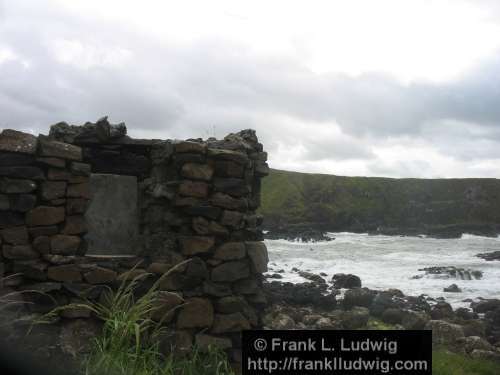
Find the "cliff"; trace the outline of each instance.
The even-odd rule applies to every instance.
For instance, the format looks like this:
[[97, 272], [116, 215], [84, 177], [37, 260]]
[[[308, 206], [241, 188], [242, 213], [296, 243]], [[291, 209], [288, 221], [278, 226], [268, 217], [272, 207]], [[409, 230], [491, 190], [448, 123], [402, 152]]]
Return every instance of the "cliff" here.
[[495, 235], [499, 232], [500, 220], [500, 179], [418, 179], [408, 178], [400, 179], [369, 177], [351, 177], [272, 170], [267, 179], [263, 180], [262, 189], [262, 206], [260, 212], [265, 215], [265, 229], [276, 229], [282, 227], [313, 228], [330, 231], [376, 232], [390, 234], [425, 234], [441, 237], [455, 237], [465, 232], [486, 235]]

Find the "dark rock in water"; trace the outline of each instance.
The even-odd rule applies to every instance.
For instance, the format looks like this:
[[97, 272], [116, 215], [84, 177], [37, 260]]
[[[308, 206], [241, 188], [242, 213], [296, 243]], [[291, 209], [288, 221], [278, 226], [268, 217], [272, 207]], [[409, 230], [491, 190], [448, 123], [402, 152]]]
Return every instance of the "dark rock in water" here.
[[282, 279], [282, 275], [279, 274], [279, 273], [276, 273], [272, 274], [266, 277], [269, 279]]
[[444, 288], [443, 291], [446, 292], [455, 293], [459, 293], [463, 291], [455, 284], [451, 284], [450, 286]]
[[[483, 275], [483, 271], [469, 269], [459, 268], [452, 266], [437, 266], [433, 267], [427, 267], [418, 270], [420, 271], [424, 271], [426, 275], [435, 275], [443, 277], [452, 278], [463, 280], [481, 279]], [[416, 278], [421, 278], [419, 277], [413, 277]], [[420, 274], [416, 276], [421, 276]]]
[[500, 261], [500, 251], [493, 251], [495, 252], [483, 253], [477, 254], [476, 256], [483, 259], [487, 261], [493, 261], [495, 260]]
[[370, 307], [374, 299], [376, 292], [371, 290], [367, 288], [357, 288], [351, 289], [346, 291], [344, 295], [343, 304], [343, 308], [349, 309], [355, 306]]
[[475, 302], [471, 303], [471, 307], [474, 312], [479, 313], [484, 313], [500, 308], [500, 300], [498, 299], [485, 299], [478, 302]]
[[321, 276], [308, 272], [304, 271], [300, 271], [298, 272], [300, 276], [317, 284], [326, 284], [326, 282]]
[[344, 288], [349, 289], [356, 288], [360, 288], [362, 284], [361, 285], [361, 280], [357, 275], [338, 273], [340, 274], [335, 274], [332, 278], [333, 285], [335, 289], [339, 289]]
[[274, 304], [285, 303], [292, 305], [308, 305], [324, 309], [333, 309], [336, 305], [336, 299], [334, 294], [327, 294], [326, 285], [320, 285], [313, 283], [299, 283], [295, 284], [286, 282], [271, 281], [273, 282], [263, 284], [264, 290], [270, 305]]
[[306, 225], [290, 225], [286, 227], [282, 227], [270, 228], [269, 230], [265, 235], [265, 239], [271, 239], [275, 240], [280, 239], [284, 239], [290, 241], [315, 242], [322, 241], [330, 241], [333, 239], [331, 237], [327, 236], [325, 231], [318, 229], [316, 229]]

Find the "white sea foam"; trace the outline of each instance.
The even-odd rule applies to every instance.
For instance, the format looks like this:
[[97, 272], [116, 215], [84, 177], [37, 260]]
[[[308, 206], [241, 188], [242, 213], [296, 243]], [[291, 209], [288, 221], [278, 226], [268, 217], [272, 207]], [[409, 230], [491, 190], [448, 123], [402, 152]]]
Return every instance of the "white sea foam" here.
[[[455, 307], [468, 306], [463, 300], [467, 298], [500, 298], [500, 262], [488, 262], [474, 256], [478, 253], [500, 250], [500, 239], [470, 235], [466, 235], [456, 239], [437, 239], [421, 237], [408, 237], [344, 233], [328, 233], [336, 240], [313, 243], [292, 242], [281, 240], [265, 240], [269, 250], [271, 273], [283, 269], [283, 281], [298, 282], [305, 280], [290, 270], [294, 267], [316, 273], [324, 272], [328, 281], [336, 273], [351, 273], [359, 276], [366, 287], [374, 289], [398, 288], [408, 295], [426, 294], [433, 297], [443, 297]], [[425, 276], [419, 279], [412, 279], [412, 276], [425, 274], [418, 269], [433, 266], [452, 266], [483, 271], [484, 275], [481, 280], [465, 280]], [[463, 291], [462, 293], [445, 293], [442, 289], [453, 283], [457, 284]]]

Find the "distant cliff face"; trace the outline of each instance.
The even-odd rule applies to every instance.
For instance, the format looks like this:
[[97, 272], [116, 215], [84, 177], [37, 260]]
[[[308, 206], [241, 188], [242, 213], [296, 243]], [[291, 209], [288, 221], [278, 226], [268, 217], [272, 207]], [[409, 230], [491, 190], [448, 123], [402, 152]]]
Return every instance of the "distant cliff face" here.
[[349, 177], [291, 172], [272, 170], [270, 175], [263, 182], [261, 213], [265, 214], [265, 224], [268, 228], [282, 225], [309, 224], [329, 230], [374, 231], [379, 230], [387, 232], [393, 230], [397, 233], [416, 231], [421, 233], [438, 228], [456, 227], [465, 232], [495, 232], [500, 222], [500, 179], [399, 179], [364, 177]]

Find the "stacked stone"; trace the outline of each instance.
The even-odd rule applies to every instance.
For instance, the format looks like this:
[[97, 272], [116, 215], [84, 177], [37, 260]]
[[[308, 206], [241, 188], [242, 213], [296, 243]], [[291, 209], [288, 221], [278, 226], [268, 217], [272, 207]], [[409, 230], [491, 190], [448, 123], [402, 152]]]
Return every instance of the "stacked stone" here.
[[72, 145], [11, 130], [4, 130], [0, 135], [0, 232], [4, 273], [20, 274], [3, 281], [10, 286], [20, 285], [24, 279], [42, 281], [64, 281], [75, 278], [72, 266], [68, 265], [76, 255], [81, 255], [86, 251], [82, 237], [87, 230], [83, 214], [86, 208], [89, 197], [88, 179], [90, 174], [90, 165], [81, 162], [83, 153], [80, 148]]
[[265, 301], [261, 287], [261, 274], [267, 271], [268, 256], [259, 227], [263, 218], [255, 212], [260, 203], [260, 179], [268, 173], [267, 156], [253, 131], [247, 130], [236, 134], [231, 134], [221, 141], [212, 139], [165, 142], [154, 145], [152, 151], [153, 167], [151, 177], [142, 184], [144, 201], [142, 202], [143, 222], [144, 254], [154, 254], [149, 271], [161, 273], [170, 266], [186, 259], [191, 259], [187, 265], [163, 280], [161, 287], [165, 292], [166, 305], [170, 308], [185, 302], [176, 314], [171, 314], [167, 319], [176, 329], [176, 346], [189, 348], [193, 342], [203, 349], [211, 343], [232, 350], [234, 359], [240, 358], [240, 330], [260, 327], [259, 308]]
[[[268, 174], [267, 156], [253, 131], [247, 130], [227, 136], [224, 140], [148, 141], [129, 139], [124, 124], [110, 125], [106, 118], [80, 127], [59, 123], [51, 128], [51, 138], [31, 135], [6, 129], [0, 135], [0, 238], [2, 272], [9, 276], [4, 283], [7, 288], [44, 292], [51, 295], [50, 301], [32, 295], [28, 307], [31, 311], [46, 312], [54, 307], [54, 301], [59, 305], [80, 301], [83, 297], [97, 300], [106, 286], [114, 286], [141, 273], [151, 273], [144, 287], [181, 262], [190, 260], [162, 280], [155, 319], [164, 321], [172, 330], [173, 343], [178, 351], [190, 350], [194, 343], [204, 350], [211, 344], [227, 349], [235, 361], [240, 358], [240, 331], [261, 326], [260, 309], [265, 302], [262, 286], [262, 273], [267, 271], [268, 256], [260, 227], [263, 219], [256, 211], [260, 203], [260, 179]], [[100, 173], [137, 175], [139, 188], [141, 251], [137, 256], [113, 259], [87, 256], [84, 236], [86, 232], [85, 211], [91, 198], [89, 176], [97, 164]], [[62, 318], [91, 318], [89, 310], [75, 309], [61, 312]], [[135, 162], [128, 165], [123, 156], [135, 154]]]

